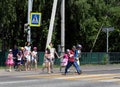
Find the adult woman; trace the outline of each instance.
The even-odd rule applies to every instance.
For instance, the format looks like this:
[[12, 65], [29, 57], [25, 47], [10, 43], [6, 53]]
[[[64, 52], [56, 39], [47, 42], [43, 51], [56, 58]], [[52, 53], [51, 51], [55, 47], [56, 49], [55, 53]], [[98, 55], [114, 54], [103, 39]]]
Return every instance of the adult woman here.
[[25, 68], [26, 66], [26, 71], [29, 70], [31, 70], [31, 63], [30, 65], [31, 61], [31, 49], [30, 42], [27, 42], [25, 47], [24, 48], [24, 55], [26, 59]]
[[44, 68], [47, 68], [47, 72], [50, 73], [51, 73], [51, 68], [50, 67], [52, 59], [51, 52], [50, 51], [50, 47], [47, 47], [45, 51], [44, 60], [44, 64], [46, 65], [44, 65], [42, 70], [44, 71]]

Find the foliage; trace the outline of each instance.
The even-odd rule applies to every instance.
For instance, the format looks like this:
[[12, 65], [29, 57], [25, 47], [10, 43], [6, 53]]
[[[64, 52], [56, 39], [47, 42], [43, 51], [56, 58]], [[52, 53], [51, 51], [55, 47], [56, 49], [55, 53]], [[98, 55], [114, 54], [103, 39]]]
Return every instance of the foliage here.
[[[66, 5], [65, 12], [65, 39], [65, 46], [66, 48], [70, 48], [78, 43], [82, 44], [83, 48], [82, 51], [90, 51], [92, 47], [94, 41], [98, 32], [102, 26], [112, 26], [116, 29], [114, 31], [109, 33], [109, 51], [120, 51], [119, 43], [120, 41], [120, 1], [118, 0], [65, 0]], [[11, 48], [15, 44], [20, 45], [18, 46], [23, 46], [26, 41], [26, 35], [24, 32], [24, 24], [27, 23], [27, 10], [28, 0], [4, 0], [4, 2], [0, 0], [0, 22], [1, 20], [0, 27], [0, 33], [2, 48], [7, 49]], [[33, 11], [36, 12], [41, 12], [42, 14], [42, 18], [41, 27], [32, 27], [31, 30], [32, 34], [31, 39], [32, 37], [32, 46], [37, 46], [38, 50], [42, 51], [44, 50], [47, 38], [48, 31], [50, 20], [53, 2], [53, 0], [33, 0]], [[57, 45], [61, 43], [60, 35], [61, 29], [60, 31], [61, 21], [60, 12], [61, 0], [57, 0], [59, 1], [58, 3], [56, 16], [54, 28], [54, 32], [52, 37], [52, 41], [55, 45], [55, 48], [57, 48]], [[100, 52], [106, 51], [106, 33], [101, 31], [93, 48], [93, 51], [102, 51]], [[104, 18], [107, 16], [107, 19]]]

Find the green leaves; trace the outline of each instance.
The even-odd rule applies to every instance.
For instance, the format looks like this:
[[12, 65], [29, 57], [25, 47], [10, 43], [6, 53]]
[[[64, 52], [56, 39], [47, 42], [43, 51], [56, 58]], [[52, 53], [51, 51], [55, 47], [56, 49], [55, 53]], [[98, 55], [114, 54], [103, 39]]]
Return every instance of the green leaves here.
[[[78, 43], [82, 44], [83, 46], [83, 51], [90, 51], [96, 38], [96, 36], [97, 38], [95, 45], [93, 48], [93, 51], [105, 51], [106, 49], [106, 35], [104, 32], [100, 32], [98, 36], [98, 38], [97, 36], [99, 29], [103, 26], [112, 26], [116, 29], [114, 31], [109, 33], [109, 39], [111, 43], [109, 43], [109, 51], [120, 51], [118, 44], [120, 39], [120, 1], [118, 0], [65, 0], [66, 5], [65, 12], [65, 38], [65, 42], [66, 48], [70, 48]], [[1, 23], [0, 24], [0, 29], [1, 27], [0, 33], [4, 33], [5, 43], [5, 44], [7, 48], [13, 47], [11, 46], [16, 43], [19, 45], [24, 46], [24, 42], [25, 42], [27, 37], [24, 36], [24, 24], [27, 23], [27, 18], [28, 0], [3, 0], [5, 1], [0, 1], [0, 19]], [[31, 38], [33, 43], [33, 45], [39, 46], [39, 50], [44, 50], [47, 38], [48, 31], [50, 20], [53, 2], [53, 0], [33, 0], [33, 11], [36, 12], [41, 12], [42, 14], [42, 22], [41, 27], [36, 28], [32, 26], [32, 34]], [[55, 21], [54, 30], [52, 38], [53, 43], [54, 43], [56, 48], [57, 48], [57, 44], [60, 44], [61, 32], [61, 22], [60, 7], [61, 1], [59, 0], [57, 10]]]

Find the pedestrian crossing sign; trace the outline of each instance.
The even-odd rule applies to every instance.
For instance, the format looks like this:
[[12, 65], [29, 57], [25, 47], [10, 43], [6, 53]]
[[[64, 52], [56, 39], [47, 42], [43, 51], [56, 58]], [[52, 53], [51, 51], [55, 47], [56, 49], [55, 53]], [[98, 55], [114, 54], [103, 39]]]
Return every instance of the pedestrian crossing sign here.
[[41, 22], [41, 13], [39, 13], [31, 12], [30, 25], [30, 26], [39, 27]]

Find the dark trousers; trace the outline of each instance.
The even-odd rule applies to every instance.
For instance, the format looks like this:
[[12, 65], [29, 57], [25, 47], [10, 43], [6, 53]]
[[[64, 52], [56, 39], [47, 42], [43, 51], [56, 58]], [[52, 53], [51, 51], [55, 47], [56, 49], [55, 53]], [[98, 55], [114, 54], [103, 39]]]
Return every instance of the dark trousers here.
[[80, 67], [76, 61], [72, 62], [68, 61], [68, 63], [66, 67], [65, 68], [65, 75], [67, 73], [69, 68], [73, 65], [77, 71], [77, 73], [80, 73], [81, 69], [80, 71]]
[[18, 66], [17, 62], [18, 64], [17, 59], [16, 57], [14, 60], [13, 58], [14, 64], [14, 69], [17, 69], [18, 68], [17, 64]]

